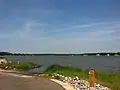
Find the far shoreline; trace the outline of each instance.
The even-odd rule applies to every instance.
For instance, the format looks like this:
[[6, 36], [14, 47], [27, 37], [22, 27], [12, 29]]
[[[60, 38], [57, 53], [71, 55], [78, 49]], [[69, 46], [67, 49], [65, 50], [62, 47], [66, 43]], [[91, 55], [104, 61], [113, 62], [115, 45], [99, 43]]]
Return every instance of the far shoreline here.
[[32, 53], [34, 54], [24, 53], [18, 53], [4, 52], [0, 52], [0, 56], [120, 56], [120, 52], [93, 52], [79, 53], [42, 53], [38, 54]]

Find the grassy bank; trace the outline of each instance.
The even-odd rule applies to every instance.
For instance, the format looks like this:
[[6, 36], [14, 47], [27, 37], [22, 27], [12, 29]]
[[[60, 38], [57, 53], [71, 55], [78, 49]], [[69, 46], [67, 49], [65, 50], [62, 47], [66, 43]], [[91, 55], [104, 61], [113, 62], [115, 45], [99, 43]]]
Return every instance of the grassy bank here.
[[21, 63], [17, 64], [19, 63], [5, 63], [7, 64], [4, 63], [0, 64], [0, 68], [3, 69], [9, 70], [10, 69], [20, 70], [24, 71], [36, 68], [41, 67], [41, 65], [36, 64], [32, 62], [25, 62]]
[[[77, 75], [79, 78], [83, 79], [88, 80], [89, 70], [84, 70], [76, 68], [63, 66], [57, 65], [53, 65], [49, 67], [44, 71], [45, 74], [49, 74], [49, 75], [53, 73], [57, 73], [62, 74], [66, 76], [70, 76], [73, 77]], [[112, 89], [113, 90], [120, 90], [120, 73], [112, 74], [114, 73], [109, 73], [109, 74], [104, 72], [96, 71], [95, 70], [95, 75], [96, 77], [95, 82], [100, 84], [104, 86], [106, 86]]]

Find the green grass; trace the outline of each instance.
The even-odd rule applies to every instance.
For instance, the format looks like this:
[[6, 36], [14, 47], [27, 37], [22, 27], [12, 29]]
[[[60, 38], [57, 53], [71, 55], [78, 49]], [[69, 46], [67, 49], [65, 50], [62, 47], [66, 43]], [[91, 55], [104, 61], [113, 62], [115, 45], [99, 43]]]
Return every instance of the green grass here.
[[[56, 64], [54, 65], [52, 65], [45, 70], [44, 73], [48, 74], [57, 73], [62, 74], [66, 76], [70, 76], [73, 77], [77, 75], [79, 78], [83, 79], [88, 80], [89, 74], [88, 75], [89, 71], [90, 70], [84, 70], [72, 67], [61, 66]], [[114, 73], [107, 73], [99, 71], [95, 71], [95, 82], [101, 84], [101, 85], [106, 86], [112, 89], [113, 90], [120, 90], [120, 73], [112, 74]]]
[[23, 63], [17, 64], [13, 64], [12, 66], [17, 69], [20, 70], [27, 70], [32, 69], [38, 66], [36, 65], [38, 64], [35, 64], [31, 62], [25, 62]]
[[19, 63], [13, 63], [3, 64], [5, 63], [1, 64], [0, 63], [0, 68], [5, 69], [6, 66], [8, 66], [8, 69], [14, 69], [15, 67], [16, 70], [20, 70], [24, 71], [32, 69], [39, 67], [41, 67], [41, 65], [35, 64], [31, 62], [25, 62], [21, 63], [17, 64]]

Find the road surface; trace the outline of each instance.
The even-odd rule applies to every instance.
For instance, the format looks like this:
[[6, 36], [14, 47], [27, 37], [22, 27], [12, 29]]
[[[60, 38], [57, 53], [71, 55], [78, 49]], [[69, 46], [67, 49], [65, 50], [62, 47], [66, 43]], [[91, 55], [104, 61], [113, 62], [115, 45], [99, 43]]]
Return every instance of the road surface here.
[[1, 73], [0, 74], [0, 90], [64, 90], [60, 85], [56, 83], [46, 79], [42, 78], [37, 78], [37, 79], [34, 77], [26, 77], [28, 78], [24, 77], [19, 77], [8, 75], [4, 73], [5, 74]]

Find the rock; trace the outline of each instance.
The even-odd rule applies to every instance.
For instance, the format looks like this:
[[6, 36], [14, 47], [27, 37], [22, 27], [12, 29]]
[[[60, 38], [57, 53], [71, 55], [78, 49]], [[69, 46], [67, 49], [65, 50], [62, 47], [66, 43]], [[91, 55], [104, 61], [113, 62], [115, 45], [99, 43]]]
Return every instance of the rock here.
[[90, 87], [90, 85], [88, 81], [79, 79], [77, 76], [73, 78], [69, 77], [66, 77], [62, 75], [58, 74], [55, 73], [54, 76], [59, 76], [61, 81], [65, 82], [63, 83], [68, 83], [72, 85], [75, 89], [76, 90], [91, 90], [89, 89], [94, 90], [112, 90], [107, 87], [101, 86], [100, 84], [96, 84], [95, 82], [95, 87]]

